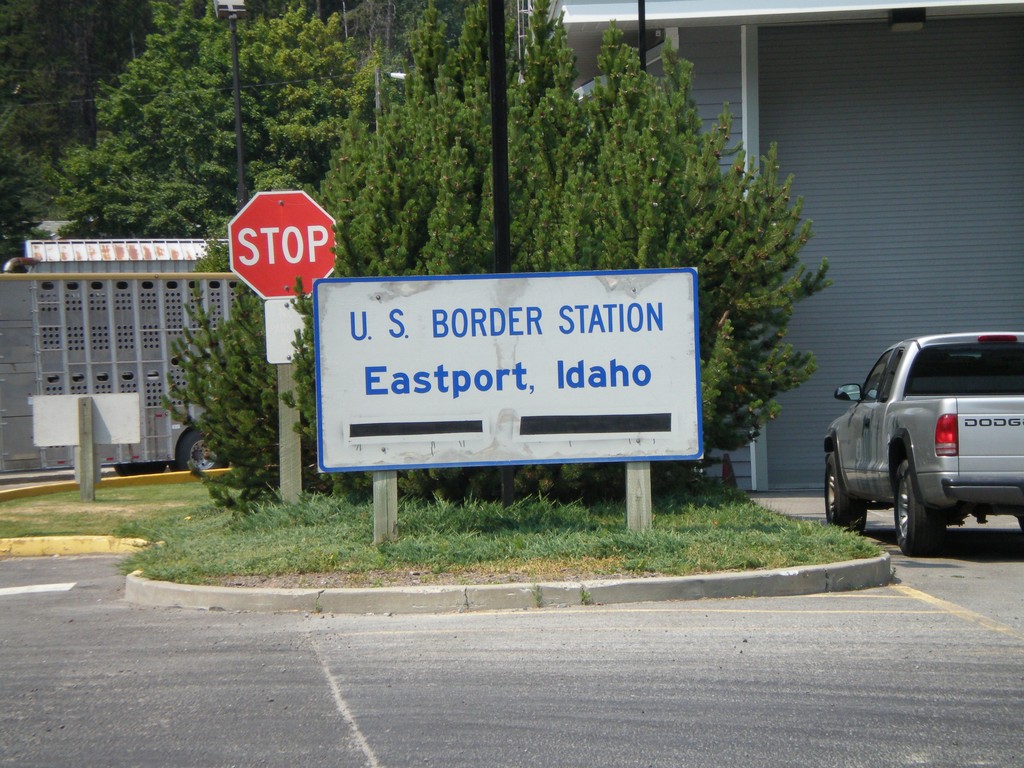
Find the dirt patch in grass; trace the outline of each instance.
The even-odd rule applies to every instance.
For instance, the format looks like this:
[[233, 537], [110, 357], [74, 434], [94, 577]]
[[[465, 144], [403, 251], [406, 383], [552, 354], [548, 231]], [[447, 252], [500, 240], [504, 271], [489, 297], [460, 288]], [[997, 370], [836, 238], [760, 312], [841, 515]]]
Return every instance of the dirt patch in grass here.
[[565, 565], [556, 563], [532, 564], [530, 568], [494, 569], [463, 569], [440, 572], [409, 570], [396, 571], [330, 572], [261, 576], [257, 575], [224, 577], [218, 581], [220, 586], [242, 587], [313, 589], [377, 587], [507, 584], [512, 583], [577, 582], [601, 579], [628, 578], [635, 579], [638, 575], [612, 571], [610, 562], [602, 566], [602, 561], [595, 560], [583, 564]]
[[137, 530], [168, 518], [191, 515], [196, 509], [208, 503], [208, 492], [199, 483], [178, 485], [116, 488], [97, 487], [96, 501], [83, 503], [77, 491], [68, 491], [10, 499], [0, 502], [0, 538], [24, 536], [68, 535], [120, 535], [127, 529]]
[[54, 501], [44, 496], [37, 499], [27, 499], [19, 500], [18, 504], [0, 504], [0, 517], [6, 518], [71, 515], [103, 514], [131, 519], [151, 515], [158, 512], [192, 508], [196, 505], [191, 502], [169, 501], [162, 502], [146, 501], [124, 502], [117, 503], [99, 500], [95, 502], [86, 503], [79, 500]]

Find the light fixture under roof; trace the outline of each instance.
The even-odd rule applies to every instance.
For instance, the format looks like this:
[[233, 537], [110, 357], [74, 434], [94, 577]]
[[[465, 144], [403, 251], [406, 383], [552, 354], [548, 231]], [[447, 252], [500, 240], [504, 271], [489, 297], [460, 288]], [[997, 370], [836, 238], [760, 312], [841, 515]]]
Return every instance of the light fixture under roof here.
[[926, 8], [901, 8], [889, 10], [889, 27], [892, 32], [903, 32], [920, 31], [924, 26], [926, 18]]

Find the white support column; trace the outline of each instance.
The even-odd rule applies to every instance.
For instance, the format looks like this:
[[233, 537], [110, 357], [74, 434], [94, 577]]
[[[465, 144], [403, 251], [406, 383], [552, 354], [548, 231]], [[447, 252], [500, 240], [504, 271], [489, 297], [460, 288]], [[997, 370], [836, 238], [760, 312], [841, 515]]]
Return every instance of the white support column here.
[[[759, 94], [759, 49], [758, 26], [742, 25], [741, 30], [742, 106], [742, 140], [747, 157], [747, 169], [755, 170], [760, 166], [760, 142], [759, 125], [760, 121]], [[754, 491], [767, 489], [767, 440], [763, 429], [761, 436], [750, 444], [751, 487]]]
[[741, 28], [742, 107], [742, 140], [747, 157], [748, 168], [754, 169], [759, 165], [760, 155], [759, 116], [759, 72], [758, 27], [744, 24]]
[[768, 456], [767, 442], [768, 443], [767, 427], [763, 427], [759, 436], [750, 444], [751, 466], [751, 490], [758, 491], [765, 491], [769, 489], [767, 460]]
[[670, 47], [673, 51], [678, 52], [679, 50], [679, 29], [676, 27], [668, 27], [663, 30], [663, 44]]
[[294, 372], [292, 363], [276, 364], [277, 372], [279, 418], [278, 422], [279, 434], [279, 454], [280, 492], [282, 500], [287, 503], [298, 503], [302, 490], [301, 453], [301, 437], [295, 430], [299, 422], [299, 414], [297, 408], [287, 407], [280, 397], [294, 390]]
[[78, 399], [77, 404], [78, 426], [78, 442], [74, 452], [76, 478], [79, 484], [80, 496], [81, 501], [90, 502], [95, 501], [95, 489], [99, 473], [97, 463], [95, 447], [95, 439], [92, 397], [84, 396]]

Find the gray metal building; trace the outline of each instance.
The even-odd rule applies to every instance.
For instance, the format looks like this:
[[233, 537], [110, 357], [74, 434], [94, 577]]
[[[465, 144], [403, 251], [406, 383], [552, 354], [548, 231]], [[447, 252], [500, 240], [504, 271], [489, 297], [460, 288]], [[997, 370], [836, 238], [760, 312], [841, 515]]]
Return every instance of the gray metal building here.
[[[804, 216], [813, 221], [815, 236], [802, 254], [808, 264], [828, 258], [833, 286], [798, 306], [789, 336], [794, 346], [815, 353], [820, 370], [798, 390], [780, 396], [783, 412], [746, 456], [732, 456], [740, 484], [759, 489], [820, 488], [823, 469], [822, 437], [828, 422], [845, 408], [831, 397], [836, 384], [861, 380], [885, 345], [920, 333], [1024, 328], [1024, 3], [951, 2], [907, 9], [890, 3], [800, 3], [781, 9], [741, 0], [675, 0], [646, 4], [648, 70], [656, 74], [661, 43], [669, 42], [694, 64], [694, 93], [705, 119], [713, 119], [727, 101], [734, 116], [734, 132], [753, 156], [776, 142], [783, 171], [794, 175], [794, 191], [804, 199]], [[558, 6], [578, 58], [582, 84], [596, 76], [596, 51], [610, 18], [635, 39], [638, 7], [632, 3], [565, 0]]]

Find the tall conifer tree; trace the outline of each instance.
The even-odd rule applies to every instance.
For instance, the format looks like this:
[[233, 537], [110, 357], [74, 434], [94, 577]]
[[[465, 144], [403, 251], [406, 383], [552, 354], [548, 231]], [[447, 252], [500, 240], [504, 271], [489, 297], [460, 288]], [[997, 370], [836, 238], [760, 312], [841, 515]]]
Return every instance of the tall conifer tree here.
[[[530, 44], [521, 71], [509, 66], [509, 139], [513, 272], [609, 269], [696, 267], [699, 275], [701, 356], [706, 448], [731, 449], [747, 441], [777, 410], [773, 396], [802, 383], [813, 369], [813, 359], [785, 343], [786, 327], [795, 302], [825, 287], [825, 263], [806, 271], [797, 255], [811, 233], [771, 150], [754, 173], [732, 141], [727, 110], [710, 129], [704, 129], [690, 94], [691, 67], [666, 50], [664, 78], [652, 78], [639, 71], [635, 53], [613, 26], [606, 35], [599, 63], [605, 75], [590, 97], [580, 100], [573, 92], [574, 64], [559, 22], [549, 20], [546, 1], [536, 7]], [[414, 67], [405, 83], [405, 99], [383, 104], [373, 127], [353, 117], [346, 124], [319, 199], [337, 219], [337, 275], [441, 275], [490, 272], [492, 262], [492, 185], [485, 5], [479, 2], [467, 15], [458, 47], [448, 49], [437, 12], [431, 7], [413, 39]], [[622, 485], [606, 481], [619, 468], [568, 465], [525, 469], [516, 475], [522, 491], [577, 497]], [[405, 488], [448, 496], [495, 491], [493, 472], [409, 472]], [[307, 464], [314, 467], [313, 350], [308, 326], [296, 357]], [[321, 484], [349, 489], [360, 482], [358, 476], [346, 475]]]
[[[774, 147], [753, 172], [731, 138], [728, 110], [706, 131], [691, 96], [691, 66], [666, 50], [664, 78], [653, 78], [639, 71], [636, 54], [614, 26], [607, 31], [598, 63], [603, 75], [588, 98], [578, 99], [572, 89], [576, 69], [560, 23], [549, 18], [547, 2], [537, 3], [521, 78], [515, 65], [509, 68], [509, 141], [513, 271], [695, 267], [699, 272], [705, 447], [731, 449], [747, 442], [778, 410], [773, 396], [802, 383], [815, 369], [811, 355], [793, 350], [784, 340], [793, 303], [825, 287], [826, 263], [805, 270], [797, 255], [810, 235], [810, 223], [800, 219], [800, 202], [790, 199], [790, 180], [780, 180]], [[339, 221], [338, 275], [456, 274], [488, 271], [492, 249], [489, 106], [485, 7], [481, 2], [467, 17], [459, 46], [446, 51], [436, 12], [430, 9], [413, 42], [415, 70], [410, 74], [406, 101], [381, 116], [376, 134], [356, 128], [349, 130], [322, 187], [323, 202]], [[580, 491], [587, 475], [573, 469]]]

